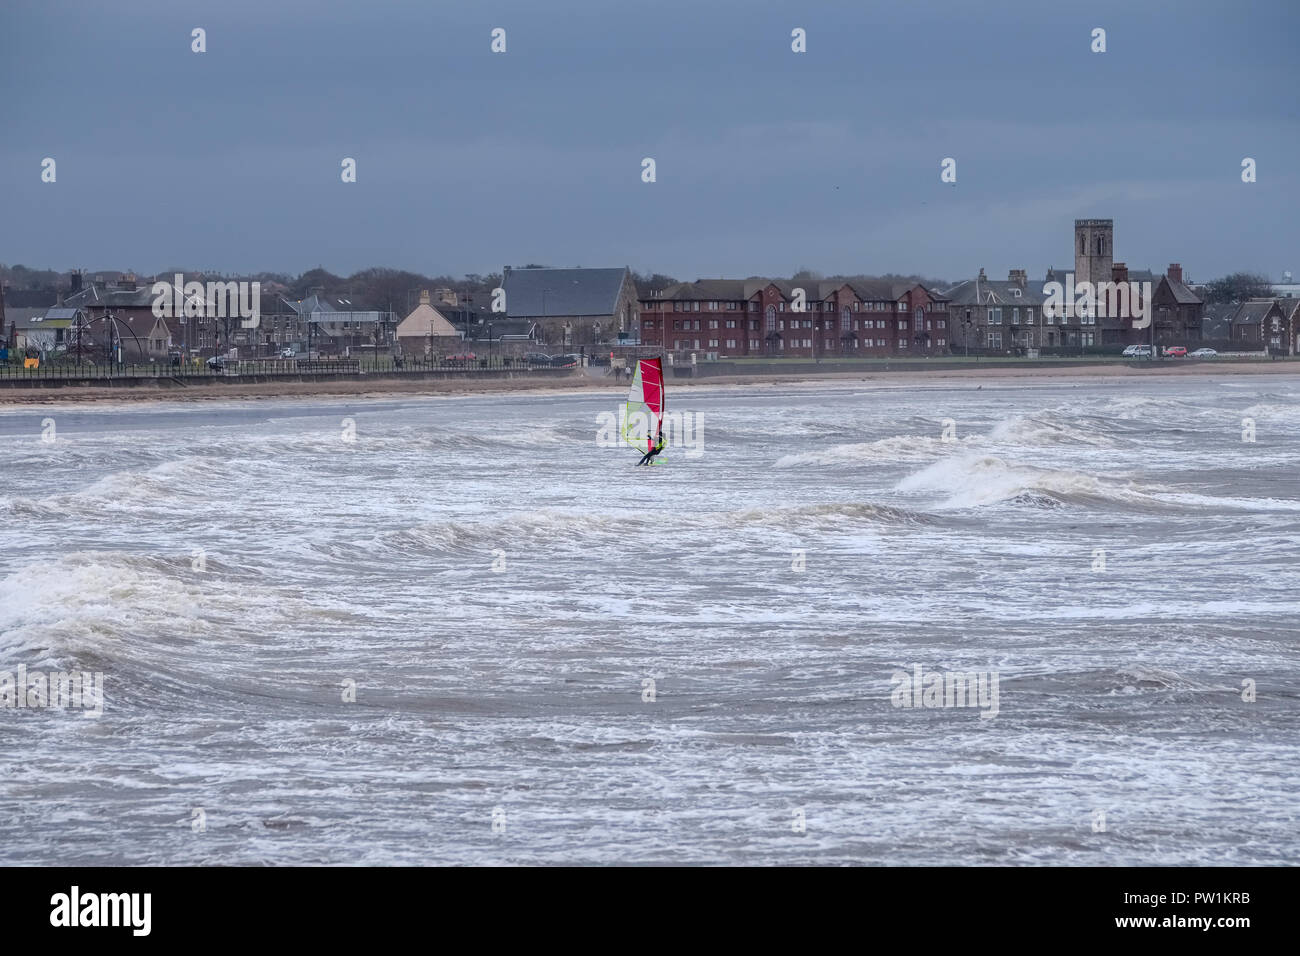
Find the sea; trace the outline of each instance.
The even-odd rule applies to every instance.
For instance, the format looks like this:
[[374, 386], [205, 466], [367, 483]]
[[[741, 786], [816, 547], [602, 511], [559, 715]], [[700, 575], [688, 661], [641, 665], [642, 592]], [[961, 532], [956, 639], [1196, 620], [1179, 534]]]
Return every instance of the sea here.
[[[1203, 375], [1161, 379], [878, 381], [667, 388], [677, 435], [654, 468], [608, 431], [625, 387], [496, 395], [78, 403], [0, 408], [0, 863], [86, 865], [769, 865], [1268, 865], [1300, 863], [1300, 375]], [[61, 675], [83, 676], [81, 700], [52, 692]]]

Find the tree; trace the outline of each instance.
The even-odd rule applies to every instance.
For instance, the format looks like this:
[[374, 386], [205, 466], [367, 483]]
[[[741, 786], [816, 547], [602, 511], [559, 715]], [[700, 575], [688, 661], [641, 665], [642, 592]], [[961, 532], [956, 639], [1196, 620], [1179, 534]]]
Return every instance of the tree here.
[[1205, 295], [1207, 303], [1239, 303], [1251, 298], [1266, 298], [1272, 295], [1271, 282], [1265, 275], [1247, 272], [1236, 272], [1210, 282], [1205, 287]]

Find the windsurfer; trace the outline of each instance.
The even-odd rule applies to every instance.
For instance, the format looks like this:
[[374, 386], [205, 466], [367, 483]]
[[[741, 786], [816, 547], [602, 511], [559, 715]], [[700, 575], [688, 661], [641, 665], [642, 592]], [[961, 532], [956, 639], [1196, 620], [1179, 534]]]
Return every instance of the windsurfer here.
[[653, 463], [653, 459], [663, 450], [666, 444], [663, 434], [662, 425], [662, 420], [659, 425], [658, 433], [654, 444], [645, 454], [638, 465], [649, 465]]

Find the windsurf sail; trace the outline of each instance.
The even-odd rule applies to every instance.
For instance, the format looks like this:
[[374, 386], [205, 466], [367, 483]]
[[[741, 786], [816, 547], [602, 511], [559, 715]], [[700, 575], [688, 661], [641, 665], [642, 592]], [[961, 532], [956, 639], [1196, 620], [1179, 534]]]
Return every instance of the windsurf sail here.
[[643, 453], [651, 450], [659, 433], [664, 411], [664, 387], [662, 359], [641, 359], [636, 366], [627, 401], [624, 406], [622, 430], [625, 441]]

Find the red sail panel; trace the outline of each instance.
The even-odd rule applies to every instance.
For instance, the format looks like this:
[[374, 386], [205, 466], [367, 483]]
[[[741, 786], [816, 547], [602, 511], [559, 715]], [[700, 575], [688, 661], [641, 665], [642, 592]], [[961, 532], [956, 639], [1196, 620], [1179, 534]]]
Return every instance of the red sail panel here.
[[642, 376], [643, 400], [654, 415], [656, 422], [661, 421], [664, 407], [664, 393], [662, 359], [657, 359], [640, 360], [640, 365]]

